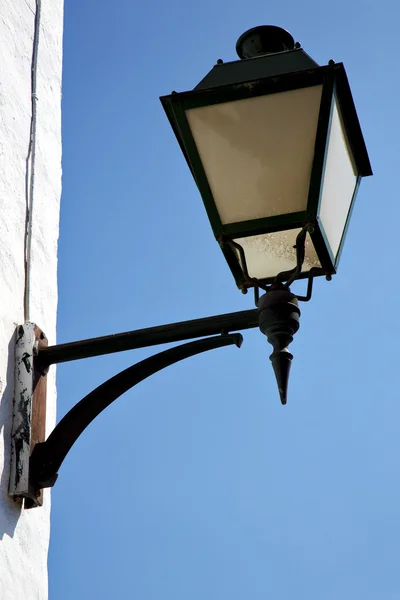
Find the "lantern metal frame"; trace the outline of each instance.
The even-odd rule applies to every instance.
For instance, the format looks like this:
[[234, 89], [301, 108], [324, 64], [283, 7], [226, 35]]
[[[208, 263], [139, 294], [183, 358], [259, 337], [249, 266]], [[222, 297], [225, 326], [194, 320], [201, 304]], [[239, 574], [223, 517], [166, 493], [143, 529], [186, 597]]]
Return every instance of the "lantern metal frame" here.
[[[331, 275], [336, 273], [355, 200], [361, 178], [372, 174], [370, 163], [347, 77], [343, 64], [331, 62], [326, 66], [305, 69], [295, 72], [276, 74], [265, 77], [208, 88], [203, 86], [192, 91], [172, 94], [161, 98], [161, 101], [201, 195], [212, 229], [239, 288], [244, 291], [249, 287], [253, 287], [256, 283], [250, 283], [244, 274], [238, 254], [232, 246], [231, 241], [247, 237], [304, 227], [308, 222], [314, 226], [310, 235], [321, 265], [321, 271], [315, 275]], [[322, 84], [322, 93], [306, 210], [228, 224], [222, 224], [216, 205], [185, 111], [197, 108], [305, 88]], [[335, 98], [339, 107], [343, 123], [357, 171], [357, 181], [337, 255], [333, 255], [319, 215], [323, 179], [327, 156], [332, 114]], [[259, 280], [261, 284], [268, 284], [274, 281], [275, 276]], [[308, 277], [308, 272], [298, 273], [298, 278]], [[256, 58], [247, 60], [250, 64], [260, 59]], [[303, 52], [294, 50], [287, 53]]]

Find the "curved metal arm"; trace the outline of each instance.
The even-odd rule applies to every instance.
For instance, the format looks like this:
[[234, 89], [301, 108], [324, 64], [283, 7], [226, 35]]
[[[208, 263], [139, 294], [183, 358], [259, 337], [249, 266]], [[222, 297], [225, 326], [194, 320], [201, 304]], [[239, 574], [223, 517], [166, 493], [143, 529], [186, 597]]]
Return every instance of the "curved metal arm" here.
[[243, 340], [241, 334], [228, 334], [204, 339], [180, 345], [152, 356], [126, 369], [108, 380], [91, 392], [70, 410], [56, 426], [46, 441], [35, 445], [30, 461], [30, 483], [35, 490], [53, 486], [57, 478], [60, 466], [74, 443], [91, 422], [107, 407], [120, 396], [141, 381], [164, 368], [189, 357], [210, 350], [233, 344], [240, 348]]
[[312, 225], [306, 224], [299, 233], [296, 238], [296, 243], [294, 247], [296, 250], [296, 267], [290, 270], [279, 273], [276, 277], [276, 282], [281, 282], [286, 281], [284, 288], [288, 289], [293, 282], [298, 276], [301, 272], [305, 257], [305, 242], [307, 233], [313, 230]]

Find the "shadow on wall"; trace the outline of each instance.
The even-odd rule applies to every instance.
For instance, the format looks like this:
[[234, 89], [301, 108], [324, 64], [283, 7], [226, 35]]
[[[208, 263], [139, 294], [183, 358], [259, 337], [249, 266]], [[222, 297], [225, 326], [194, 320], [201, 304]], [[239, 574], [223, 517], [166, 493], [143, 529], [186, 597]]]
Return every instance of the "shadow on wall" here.
[[0, 541], [6, 535], [13, 537], [16, 526], [22, 510], [21, 506], [10, 498], [8, 494], [8, 490], [10, 470], [11, 435], [13, 406], [14, 378], [14, 358], [15, 336], [14, 334], [8, 345], [8, 356], [9, 358], [7, 370], [5, 386], [4, 382], [0, 382], [0, 392], [1, 396], [0, 405], [0, 435], [3, 439], [4, 449], [4, 464], [0, 466], [1, 477], [0, 482]]

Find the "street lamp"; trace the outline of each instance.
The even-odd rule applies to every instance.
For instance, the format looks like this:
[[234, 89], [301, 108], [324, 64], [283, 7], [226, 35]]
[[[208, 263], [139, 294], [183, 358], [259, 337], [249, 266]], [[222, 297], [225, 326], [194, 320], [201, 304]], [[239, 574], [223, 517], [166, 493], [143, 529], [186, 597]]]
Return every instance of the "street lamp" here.
[[[259, 326], [274, 348], [271, 357], [282, 404], [286, 404], [289, 370], [293, 356], [287, 349], [299, 327], [300, 312], [298, 302], [311, 300], [313, 277], [324, 275], [328, 280], [336, 272], [351, 213], [361, 178], [372, 174], [368, 156], [344, 67], [331, 61], [321, 68], [304, 52], [287, 31], [273, 25], [250, 29], [238, 39], [237, 50], [240, 60], [227, 63], [219, 62], [192, 91], [173, 94], [160, 98], [202, 197], [213, 231], [240, 290], [245, 293], [252, 287], [257, 309], [227, 314], [48, 347], [44, 334], [31, 322], [17, 327], [16, 346], [16, 374], [12, 442], [12, 458], [9, 494], [17, 499], [24, 498], [26, 507], [40, 505], [40, 488], [54, 486], [62, 462], [76, 440], [94, 418], [119, 396], [145, 378], [173, 363], [201, 352], [233, 344], [241, 346], [242, 336], [237, 331]], [[201, 339], [168, 349], [134, 365], [105, 382], [76, 405], [57, 425], [45, 442], [44, 438], [45, 376], [50, 365], [87, 357], [196, 338]], [[306, 295], [300, 296], [290, 292], [290, 284], [301, 278], [308, 278]]]
[[[245, 293], [251, 288], [255, 289], [256, 304], [260, 310], [260, 326], [274, 347], [271, 359], [277, 380], [282, 404], [286, 403], [288, 377], [292, 357], [287, 348], [299, 326], [298, 300], [310, 300], [313, 276], [325, 275], [328, 279], [336, 272], [357, 191], [362, 177], [372, 175], [371, 168], [344, 66], [331, 61], [321, 68], [304, 52], [287, 31], [275, 26], [260, 26], [245, 32], [239, 39], [236, 47], [240, 60], [228, 63], [218, 62], [193, 91], [173, 94], [160, 98], [199, 190], [214, 233], [239, 288]], [[290, 293], [289, 286], [294, 279], [309, 278], [308, 294], [303, 298]], [[260, 300], [259, 289], [267, 292]]]
[[278, 27], [264, 26], [252, 29], [241, 36], [237, 44], [237, 51], [241, 60], [225, 64], [220, 61], [192, 91], [172, 94], [161, 99], [163, 105], [200, 192], [215, 236], [219, 243], [238, 286], [242, 291], [284, 279], [278, 274], [292, 268], [296, 261], [295, 250], [296, 236], [307, 225], [303, 269], [296, 277], [308, 277], [309, 273], [330, 275], [336, 272], [351, 211], [361, 178], [372, 174], [368, 157], [344, 67], [331, 61], [328, 66], [319, 67], [295, 42], [289, 33]]

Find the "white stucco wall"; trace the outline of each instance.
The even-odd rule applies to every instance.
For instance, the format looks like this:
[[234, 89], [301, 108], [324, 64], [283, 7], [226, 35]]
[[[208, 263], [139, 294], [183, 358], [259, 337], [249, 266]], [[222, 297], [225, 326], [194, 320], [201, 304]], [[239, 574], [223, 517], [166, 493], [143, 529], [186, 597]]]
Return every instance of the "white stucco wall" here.
[[[24, 322], [24, 246], [26, 203], [25, 179], [31, 116], [31, 67], [36, 0], [0, 0], [0, 596], [1, 600], [41, 600], [47, 598], [47, 555], [49, 538], [50, 494], [46, 491], [43, 507], [24, 511], [9, 498], [8, 491], [13, 390], [13, 339], [16, 325]], [[42, 0], [38, 63], [37, 96], [37, 144], [34, 206], [32, 216], [33, 229], [31, 273], [30, 320], [35, 322], [45, 331], [50, 343], [55, 343], [57, 290], [57, 248], [61, 178], [61, 88], [63, 0]], [[55, 421], [55, 370], [51, 369], [48, 379], [47, 412], [47, 429], [52, 429]]]

